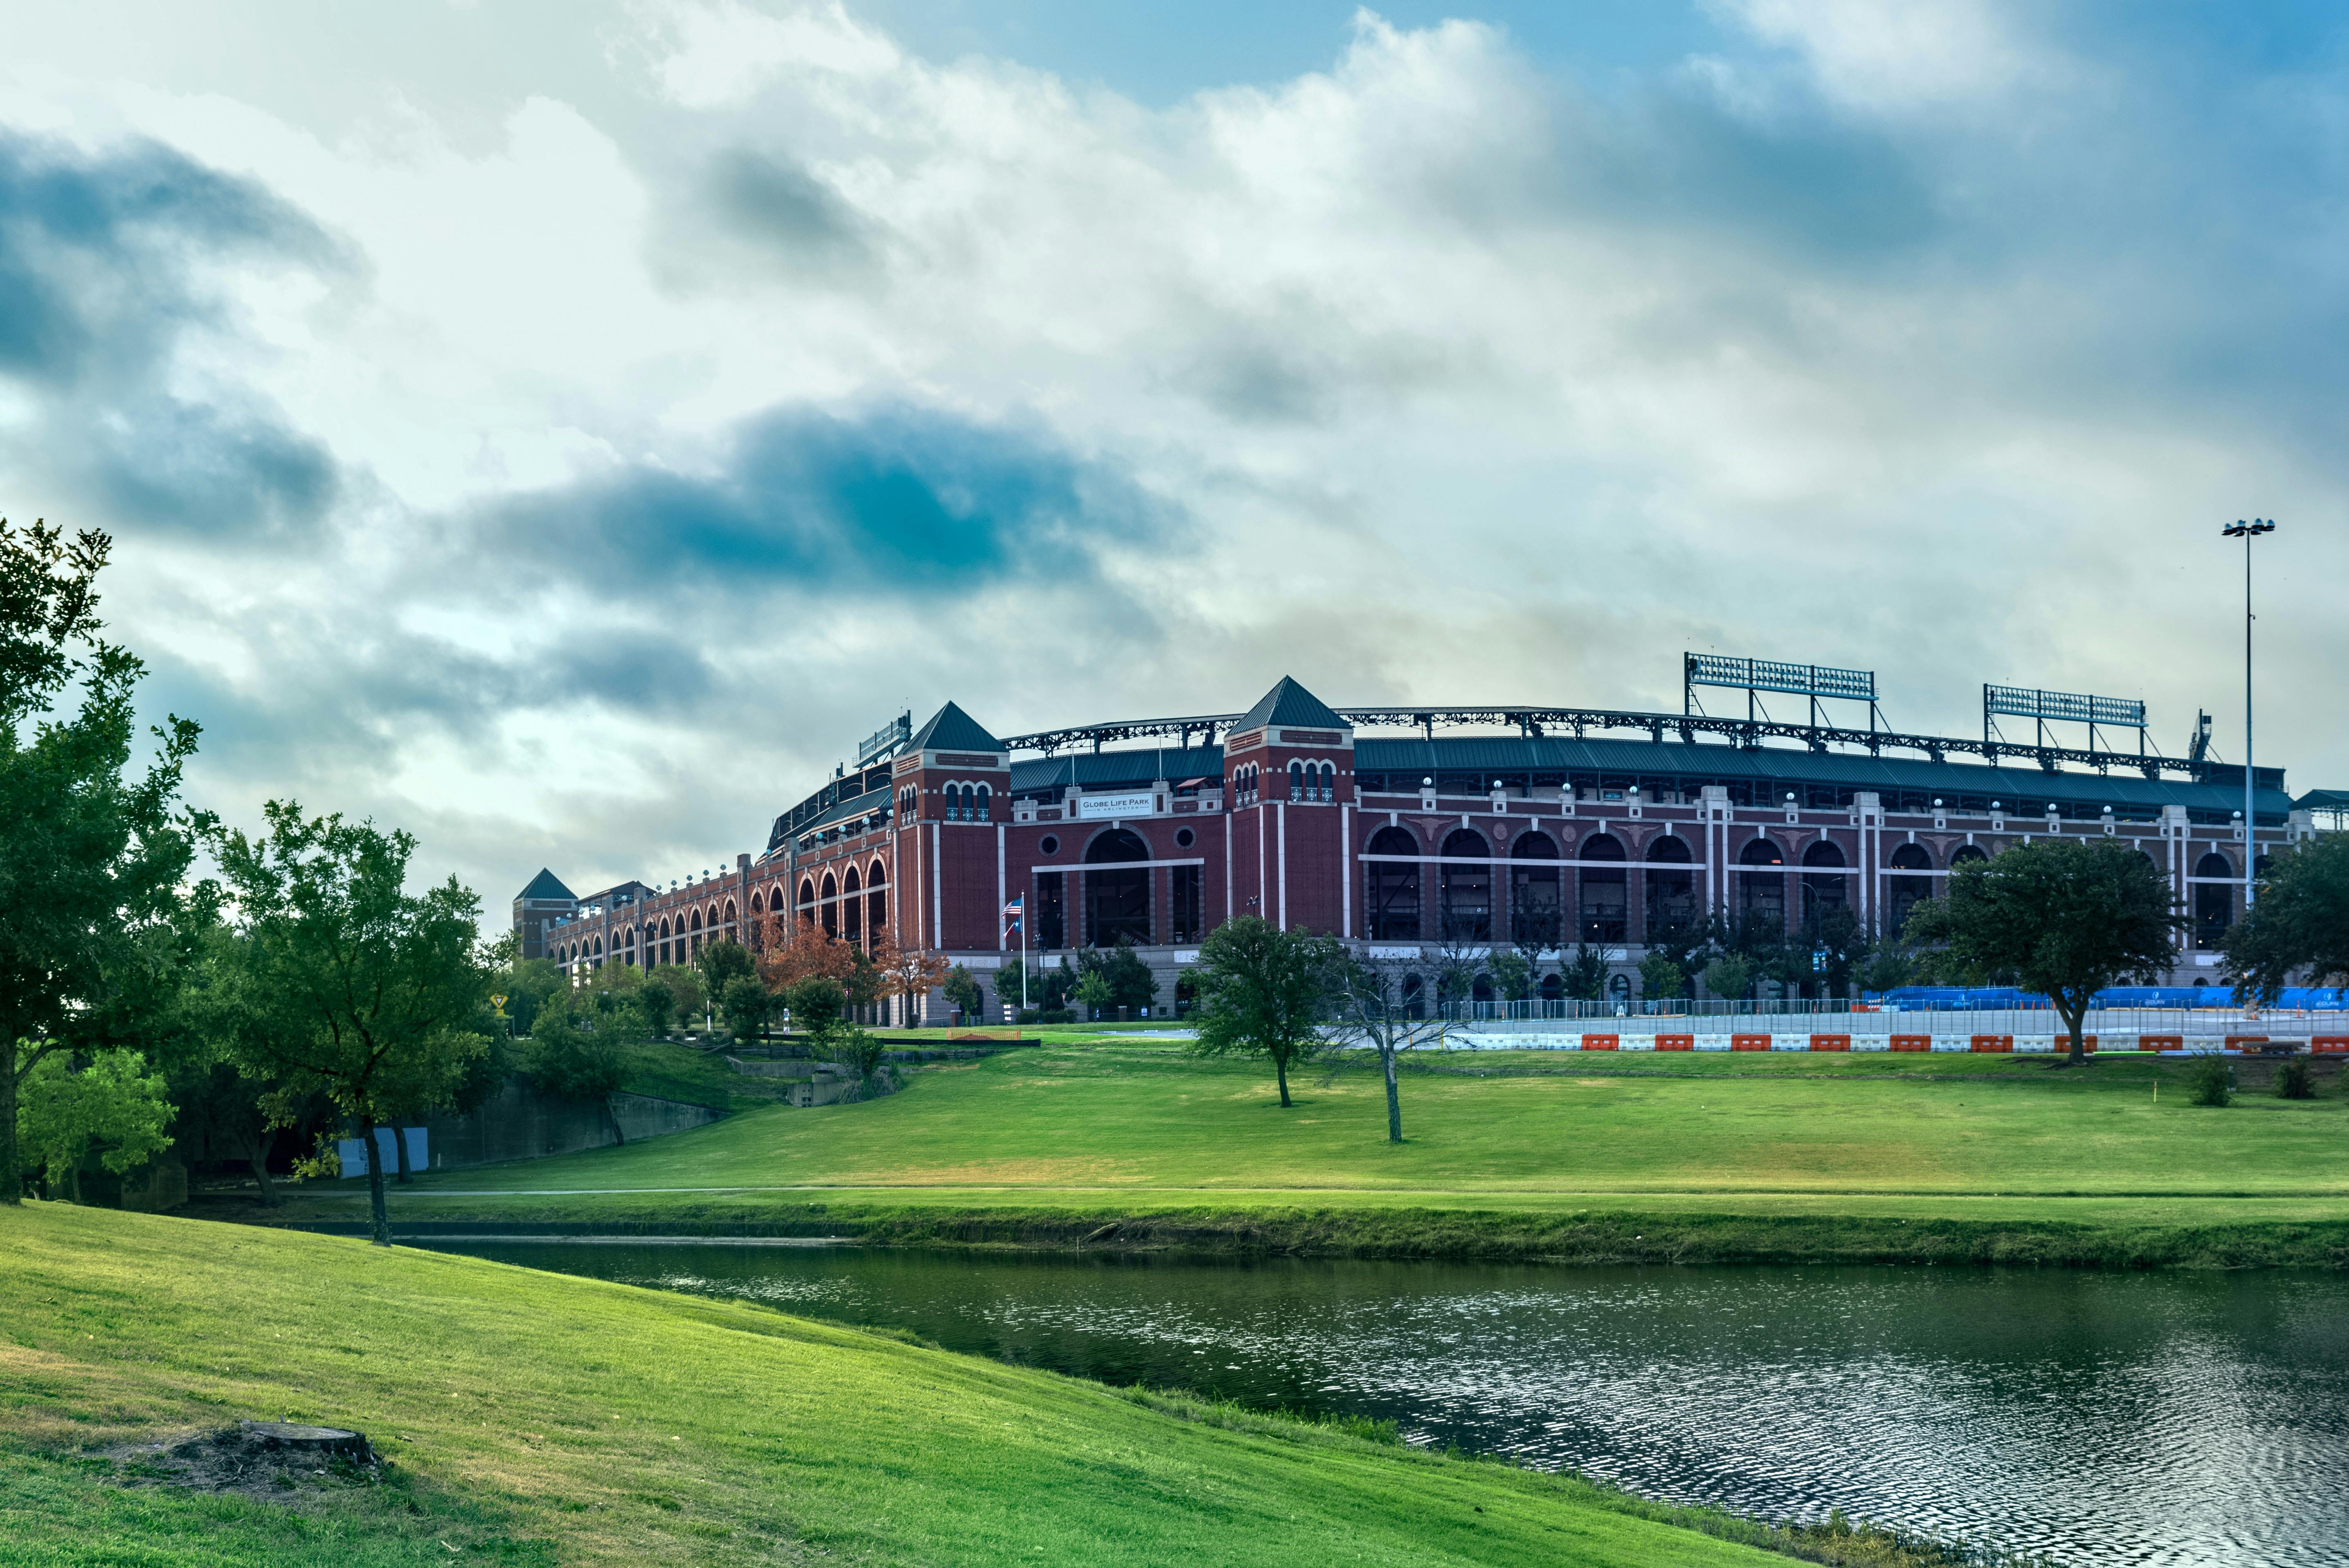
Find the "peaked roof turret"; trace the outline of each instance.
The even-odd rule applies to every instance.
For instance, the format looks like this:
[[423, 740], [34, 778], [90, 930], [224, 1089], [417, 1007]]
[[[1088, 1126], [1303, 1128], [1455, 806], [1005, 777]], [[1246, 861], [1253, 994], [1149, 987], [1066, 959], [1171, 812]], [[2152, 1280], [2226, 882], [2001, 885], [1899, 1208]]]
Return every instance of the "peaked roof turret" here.
[[1271, 725], [1332, 729], [1349, 729], [1348, 722], [1289, 676], [1285, 676], [1234, 725], [1235, 734]]
[[521, 899], [537, 901], [558, 900], [576, 902], [575, 895], [548, 869], [543, 867], [517, 896]]
[[950, 700], [913, 736], [907, 748], [913, 751], [934, 749], [983, 752], [1002, 752], [1003, 744]]

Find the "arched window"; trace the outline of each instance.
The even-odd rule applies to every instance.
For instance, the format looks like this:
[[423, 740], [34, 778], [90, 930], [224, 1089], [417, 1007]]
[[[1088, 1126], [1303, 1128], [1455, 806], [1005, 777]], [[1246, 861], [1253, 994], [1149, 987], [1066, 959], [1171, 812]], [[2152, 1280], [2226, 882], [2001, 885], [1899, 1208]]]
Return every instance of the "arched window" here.
[[1645, 874], [1648, 940], [1652, 942], [1675, 936], [1693, 925], [1698, 919], [1692, 872], [1652, 869], [1692, 864], [1692, 851], [1686, 841], [1668, 832], [1651, 842], [1644, 858], [1651, 868]]
[[826, 872], [823, 877], [820, 889], [820, 906], [819, 919], [823, 929], [828, 936], [836, 938], [839, 934], [839, 921], [837, 899], [838, 884], [833, 873]]
[[1547, 951], [1561, 946], [1564, 941], [1558, 844], [1547, 834], [1534, 830], [1518, 835], [1511, 846], [1510, 921], [1512, 939], [1520, 946]]
[[2207, 949], [2220, 947], [2234, 916], [2239, 872], [2234, 861], [2225, 853], [2211, 851], [2199, 858], [2193, 875], [2198, 879], [2193, 888], [2194, 925], [2196, 946]]
[[[1784, 930], [1786, 913], [1786, 894], [1783, 876], [1768, 872], [1748, 872], [1738, 874], [1740, 917], [1773, 931]], [[1745, 846], [1739, 856], [1741, 867], [1777, 867], [1785, 863], [1782, 849], [1767, 838], [1758, 838]]]
[[[1627, 872], [1619, 865], [1594, 867], [1587, 864], [1579, 869], [1580, 890], [1578, 939], [1585, 942], [1620, 943], [1628, 938]], [[1622, 841], [1604, 832], [1591, 835], [1579, 847], [1578, 857], [1581, 861], [1623, 862], [1627, 858]]]
[[974, 820], [984, 822], [991, 820], [991, 789], [983, 784], [977, 787], [975, 797]]
[[1481, 970], [1473, 978], [1470, 1000], [1481, 1003], [1489, 1003], [1495, 1000], [1495, 992], [1492, 978]]
[[1971, 862], [1985, 862], [1988, 858], [1987, 852], [1979, 846], [1968, 844], [1961, 846], [1952, 852], [1950, 858], [1950, 867], [1953, 870], [1960, 865]]
[[731, 939], [739, 941], [739, 928], [740, 919], [737, 906], [733, 900], [729, 899], [724, 905], [723, 925]]
[[1552, 971], [1543, 976], [1540, 985], [1540, 997], [1546, 1002], [1555, 1002], [1564, 999], [1564, 982], [1558, 973]]
[[1303, 762], [1293, 759], [1288, 765], [1289, 792], [1288, 799], [1293, 803], [1305, 800], [1305, 771]]
[[1334, 763], [1323, 763], [1321, 770], [1321, 799], [1326, 803], [1335, 803], [1335, 781], [1337, 769]]
[[1807, 921], [1821, 918], [1830, 910], [1845, 907], [1847, 898], [1844, 876], [1827, 873], [1824, 868], [1843, 867], [1847, 861], [1839, 846], [1828, 840], [1822, 839], [1810, 845], [1804, 853], [1803, 863], [1806, 868], [1821, 868], [1803, 875], [1804, 918]]
[[[1929, 877], [1894, 875], [1889, 879], [1888, 893], [1888, 933], [1898, 934], [1917, 903], [1931, 897], [1931, 881]], [[1930, 855], [1922, 846], [1911, 842], [1900, 845], [1892, 853], [1889, 864], [1895, 872], [1925, 872], [1932, 869]]]
[[861, 887], [859, 873], [853, 865], [844, 871], [841, 887], [842, 935], [850, 943], [860, 943], [863, 938], [862, 901], [858, 896]]
[[703, 925], [700, 910], [697, 908], [690, 912], [690, 918], [691, 929], [696, 932], [701, 931]]
[[1474, 830], [1459, 829], [1447, 835], [1442, 847], [1439, 866], [1442, 936], [1448, 941], [1489, 942], [1492, 933], [1492, 872], [1490, 846], [1483, 835]]
[[884, 862], [876, 859], [869, 866], [866, 875], [867, 896], [866, 901], [867, 930], [875, 940], [887, 929], [887, 914], [886, 870]]
[[[1421, 933], [1421, 892], [1420, 867], [1415, 861], [1373, 860], [1365, 862], [1365, 906], [1367, 935], [1373, 941], [1417, 941]], [[1367, 853], [1372, 856], [1419, 856], [1420, 844], [1409, 830], [1392, 826], [1382, 829], [1371, 840]]]
[[1124, 863], [1152, 859], [1147, 843], [1131, 829], [1113, 829], [1094, 839], [1085, 849], [1083, 859], [1088, 870], [1081, 873], [1084, 888], [1085, 941], [1090, 945], [1109, 947], [1123, 940], [1139, 946], [1152, 941], [1149, 868], [1114, 869]]

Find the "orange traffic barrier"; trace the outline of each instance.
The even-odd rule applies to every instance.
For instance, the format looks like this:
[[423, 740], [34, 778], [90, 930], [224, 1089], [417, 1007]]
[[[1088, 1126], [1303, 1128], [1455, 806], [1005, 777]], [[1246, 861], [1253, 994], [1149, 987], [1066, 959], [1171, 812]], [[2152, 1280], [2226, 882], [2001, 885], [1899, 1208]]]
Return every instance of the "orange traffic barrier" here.
[[1809, 1037], [1809, 1050], [1823, 1052], [1848, 1052], [1851, 1048], [1851, 1036], [1847, 1034], [1826, 1034], [1814, 1033]]
[[2315, 1054], [2333, 1054], [2349, 1055], [2349, 1036], [2318, 1036], [2311, 1037], [2312, 1051]]
[[2005, 1035], [1977, 1035], [1971, 1036], [1971, 1049], [1977, 1053], [2011, 1053], [2013, 1049], [2013, 1037]]
[[1696, 1037], [1692, 1034], [1660, 1034], [1655, 1037], [1655, 1049], [1659, 1051], [1674, 1050], [1693, 1051]]
[[1603, 1034], [1584, 1033], [1581, 1037], [1581, 1048], [1586, 1051], [1598, 1050], [1615, 1051], [1619, 1047], [1619, 1036], [1612, 1033]]
[[1912, 1034], [1895, 1034], [1890, 1037], [1889, 1048], [1896, 1052], [1927, 1052], [1930, 1051], [1931, 1038], [1930, 1035]]
[[2269, 1036], [2246, 1036], [2230, 1035], [2225, 1037], [2224, 1046], [2227, 1050], [2239, 1050], [2254, 1047], [2263, 1047], [2269, 1043]]
[[1733, 1051], [1768, 1051], [1771, 1047], [1771, 1037], [1766, 1034], [1733, 1034], [1731, 1037], [1731, 1047]]
[[2139, 1047], [2141, 1051], [2156, 1052], [2163, 1050], [2184, 1049], [2184, 1037], [2180, 1035], [2140, 1035], [2139, 1039]]

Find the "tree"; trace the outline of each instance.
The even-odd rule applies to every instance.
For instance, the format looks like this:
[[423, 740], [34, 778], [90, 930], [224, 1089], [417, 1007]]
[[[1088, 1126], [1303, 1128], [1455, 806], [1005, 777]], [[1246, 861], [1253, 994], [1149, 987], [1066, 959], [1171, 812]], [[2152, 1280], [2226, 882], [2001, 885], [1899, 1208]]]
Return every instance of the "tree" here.
[[610, 1121], [617, 1140], [625, 1141], [612, 1098], [625, 1086], [628, 1068], [627, 1046], [646, 1035], [641, 1011], [634, 999], [578, 990], [557, 993], [541, 1012], [530, 1043], [529, 1069], [533, 1079], [546, 1092], [598, 1105]]
[[1653, 1000], [1678, 998], [1685, 994], [1687, 978], [1680, 965], [1667, 954], [1651, 951], [1642, 958], [1639, 966], [1643, 998]]
[[241, 934], [242, 996], [256, 1016], [238, 1041], [254, 1068], [282, 1078], [287, 1094], [322, 1092], [356, 1123], [366, 1150], [375, 1244], [390, 1244], [376, 1128], [389, 1117], [445, 1102], [490, 1042], [473, 1028], [490, 988], [490, 970], [477, 948], [479, 898], [453, 879], [415, 896], [403, 890], [413, 837], [330, 815], [308, 820], [295, 802], [270, 801], [264, 809], [270, 829], [260, 840], [213, 828], [209, 841], [232, 896]]
[[719, 1009], [734, 1039], [739, 1043], [753, 1040], [764, 1025], [773, 1000], [755, 975], [740, 975], [728, 980], [719, 997]]
[[1219, 925], [1203, 943], [1195, 973], [1200, 998], [1192, 1015], [1199, 1034], [1192, 1047], [1197, 1054], [1261, 1053], [1274, 1065], [1281, 1107], [1292, 1107], [1288, 1082], [1288, 1069], [1318, 1053], [1325, 1043], [1319, 1026], [1326, 1013], [1332, 975], [1343, 954], [1340, 944], [1300, 930], [1282, 931], [1257, 916], [1241, 916]]
[[1103, 1009], [1110, 1006], [1112, 992], [1106, 975], [1098, 970], [1090, 970], [1083, 973], [1074, 990], [1074, 998], [1085, 1008], [1090, 1019], [1099, 1020]]
[[2025, 989], [2047, 995], [2070, 1034], [2069, 1063], [2085, 1062], [2083, 1021], [2096, 991], [2126, 979], [2157, 983], [2175, 962], [2174, 934], [2187, 923], [2150, 859], [2109, 839], [2050, 838], [2009, 849], [1993, 859], [1961, 862], [1952, 870], [1946, 896], [1915, 905], [1905, 928], [1916, 941], [1940, 943], [1951, 963], [2011, 978]]
[[1159, 986], [1155, 978], [1129, 942], [1121, 939], [1110, 953], [1101, 971], [1109, 986], [1108, 1006], [1130, 1009], [1137, 1016], [1154, 1002]]
[[1742, 1000], [1749, 996], [1754, 981], [1754, 965], [1744, 954], [1727, 951], [1712, 959], [1702, 971], [1702, 979], [1706, 989], [1716, 998]]
[[638, 994], [638, 1004], [643, 1013], [649, 1035], [655, 1037], [666, 1037], [677, 1006], [677, 999], [669, 984], [657, 975], [646, 980]]
[[1495, 950], [1487, 960], [1488, 967], [1503, 997], [1511, 1002], [1526, 1000], [1530, 996], [1533, 984], [1533, 962], [1521, 952]]
[[702, 976], [707, 995], [722, 998], [728, 982], [750, 975], [755, 972], [755, 964], [750, 949], [731, 940], [713, 940], [705, 944], [695, 956], [694, 965]]
[[1603, 953], [1586, 943], [1578, 944], [1572, 959], [1561, 971], [1561, 977], [1566, 995], [1569, 997], [1585, 1001], [1598, 1001], [1603, 999], [1608, 971]]
[[1366, 955], [1342, 955], [1335, 972], [1331, 995], [1332, 1021], [1330, 1035], [1331, 1044], [1359, 1043], [1375, 1051], [1381, 1068], [1387, 1099], [1389, 1140], [1394, 1144], [1402, 1141], [1397, 1065], [1401, 1052], [1442, 1041], [1448, 1026], [1439, 1011], [1432, 1017], [1413, 1016], [1419, 1010], [1405, 990], [1409, 961], [1371, 958]]
[[959, 1009], [968, 1022], [984, 1022], [985, 995], [979, 984], [965, 966], [957, 964], [951, 967], [941, 983], [944, 997], [950, 1006]]
[[[61, 1051], [92, 1052], [140, 1044], [144, 1013], [170, 1001], [206, 913], [206, 886], [185, 887], [200, 820], [177, 808], [183, 766], [197, 746], [198, 726], [173, 716], [158, 728], [144, 774], [130, 773], [136, 727], [132, 694], [144, 665], [127, 650], [100, 641], [96, 580], [111, 550], [107, 535], [85, 530], [69, 542], [42, 521], [20, 531], [0, 519], [0, 1205], [21, 1199], [17, 1090], [44, 1058]], [[69, 686], [78, 687], [78, 707], [59, 716], [54, 707]]]
[[873, 942], [871, 955], [874, 967], [883, 975], [888, 994], [904, 997], [906, 1003], [905, 1017], [910, 1027], [922, 1016], [921, 1000], [948, 978], [948, 963], [941, 954], [918, 948], [902, 947], [885, 932]]
[[846, 1001], [840, 982], [827, 975], [808, 975], [794, 983], [781, 995], [794, 1027], [820, 1037], [841, 1016]]
[[2349, 984], [2349, 835], [2335, 833], [2278, 855], [2259, 882], [2256, 898], [2244, 918], [2226, 934], [2221, 974], [2245, 992], [2256, 1006], [2275, 1006], [2292, 974], [2303, 974], [2309, 985]]
[[22, 1153], [42, 1161], [51, 1191], [65, 1184], [75, 1202], [82, 1202], [81, 1168], [85, 1156], [96, 1146], [105, 1170], [122, 1175], [172, 1143], [163, 1132], [174, 1115], [162, 1075], [147, 1073], [145, 1058], [137, 1051], [116, 1049], [98, 1052], [78, 1069], [64, 1054], [52, 1054], [38, 1061], [27, 1075], [16, 1108], [16, 1134]]
[[530, 1033], [538, 1010], [554, 993], [567, 987], [569, 983], [560, 965], [548, 958], [512, 961], [503, 971], [493, 977], [493, 991], [505, 996], [504, 1009], [510, 1017], [514, 1034], [526, 1036]]
[[687, 965], [667, 965], [656, 967], [647, 976], [647, 986], [660, 986], [668, 994], [677, 1016], [680, 1021], [688, 1023], [704, 1011], [705, 994], [698, 970]]
[[804, 915], [794, 923], [775, 914], [763, 918], [761, 944], [755, 961], [758, 974], [774, 994], [785, 995], [801, 980], [813, 976], [829, 977], [840, 985], [844, 993], [856, 967], [855, 945], [829, 935]]

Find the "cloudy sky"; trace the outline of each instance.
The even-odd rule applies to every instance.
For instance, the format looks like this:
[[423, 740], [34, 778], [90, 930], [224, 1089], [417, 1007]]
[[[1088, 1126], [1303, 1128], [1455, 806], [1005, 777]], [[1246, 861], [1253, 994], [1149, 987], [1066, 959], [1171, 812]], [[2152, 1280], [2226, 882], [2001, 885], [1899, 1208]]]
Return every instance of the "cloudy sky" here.
[[2145, 697], [2170, 752], [2208, 707], [2225, 758], [2241, 756], [2240, 557], [2216, 532], [2239, 515], [2282, 520], [2262, 550], [2261, 752], [2299, 789], [2349, 785], [2343, 511], [2349, 473], [2349, 21], [2333, 6], [1799, 0], [1388, 6], [1050, 0], [244, 6], [81, 2], [12, 12], [0, 71], [0, 512], [111, 531], [110, 619], [152, 665], [149, 698], [206, 727], [191, 798], [247, 823], [272, 794], [403, 826], [499, 908], [542, 862], [583, 891], [628, 874], [666, 881], [762, 848], [768, 821], [891, 715], [955, 698], [999, 732], [1107, 717], [1236, 709], [1289, 672], [1330, 701], [1526, 700], [1672, 708], [1683, 647], [1873, 667], [1902, 727], [1976, 731], [1984, 679]]

